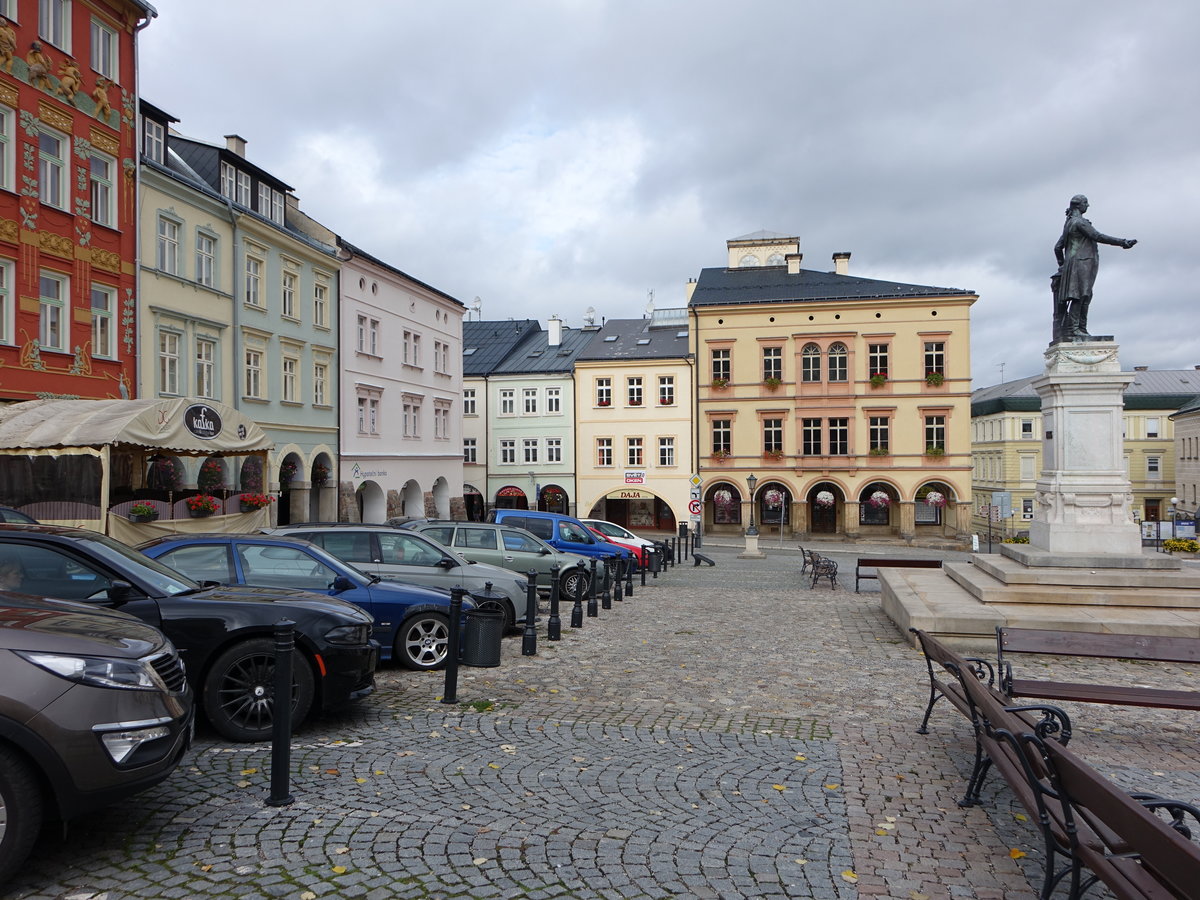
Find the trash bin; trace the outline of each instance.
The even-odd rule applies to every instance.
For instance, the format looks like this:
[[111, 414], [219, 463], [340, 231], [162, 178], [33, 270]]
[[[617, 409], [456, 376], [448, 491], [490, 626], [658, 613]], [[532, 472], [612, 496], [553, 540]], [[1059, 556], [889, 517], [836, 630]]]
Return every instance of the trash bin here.
[[461, 642], [460, 661], [462, 665], [478, 667], [493, 667], [501, 665], [501, 644], [505, 623], [505, 615], [502, 611], [490, 609], [472, 609], [465, 612], [466, 622]]

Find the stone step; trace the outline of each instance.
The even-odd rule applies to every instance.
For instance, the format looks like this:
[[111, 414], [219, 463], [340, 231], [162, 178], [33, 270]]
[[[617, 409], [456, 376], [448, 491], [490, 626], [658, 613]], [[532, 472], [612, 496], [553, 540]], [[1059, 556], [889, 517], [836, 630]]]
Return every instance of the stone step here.
[[1073, 579], [1057, 575], [1051, 570], [1028, 570], [1024, 573], [1007, 573], [1011, 577], [1005, 580], [995, 577], [992, 571], [975, 564], [946, 562], [943, 569], [947, 576], [963, 588], [978, 601], [985, 604], [1037, 604], [1047, 606], [1153, 608], [1200, 611], [1200, 583], [1188, 576], [1181, 576], [1175, 584], [1155, 583], [1140, 583], [1141, 577], [1155, 582], [1169, 578], [1171, 573], [1128, 573], [1120, 577], [1113, 575], [1114, 570], [1097, 570], [1094, 575], [1077, 571]]

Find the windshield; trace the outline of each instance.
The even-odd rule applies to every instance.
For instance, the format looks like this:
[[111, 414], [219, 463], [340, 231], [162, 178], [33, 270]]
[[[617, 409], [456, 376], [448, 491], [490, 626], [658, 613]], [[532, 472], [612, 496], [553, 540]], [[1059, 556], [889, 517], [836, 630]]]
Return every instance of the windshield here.
[[199, 583], [171, 568], [107, 536], [98, 534], [90, 534], [85, 537], [91, 542], [91, 549], [94, 554], [119, 570], [123, 570], [144, 582], [151, 585], [163, 595], [170, 596], [200, 589]]

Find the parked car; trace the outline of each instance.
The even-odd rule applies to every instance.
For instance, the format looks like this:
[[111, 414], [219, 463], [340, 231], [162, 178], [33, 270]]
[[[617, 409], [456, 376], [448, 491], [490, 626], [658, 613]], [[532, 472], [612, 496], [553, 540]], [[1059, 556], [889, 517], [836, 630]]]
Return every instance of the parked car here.
[[13, 508], [9, 507], [0, 506], [0, 522], [6, 523], [25, 524], [38, 524], [37, 520], [25, 513]]
[[601, 541], [584, 525], [576, 518], [560, 514], [529, 510], [507, 509], [492, 509], [488, 515], [489, 521], [525, 528], [557, 549], [599, 559], [630, 558], [632, 554], [627, 550]]
[[178, 652], [161, 632], [121, 612], [16, 594], [0, 593], [0, 885], [18, 868], [28, 854], [46, 817], [68, 820], [151, 787], [170, 776], [191, 742], [193, 699]]
[[633, 557], [638, 561], [639, 565], [645, 566], [647, 563], [647, 549], [639, 544], [635, 544], [625, 540], [607, 535], [599, 529], [589, 526], [589, 531], [603, 542], [611, 544], [628, 550]]
[[[590, 579], [589, 558], [559, 550], [525, 529], [505, 524], [424, 519], [407, 521], [400, 528], [419, 532], [436, 540], [464, 559], [500, 566], [523, 575], [526, 582], [528, 571], [535, 571], [538, 590], [549, 590], [552, 566], [558, 565], [560, 590], [562, 597], [573, 600], [577, 593], [586, 593]], [[602, 566], [598, 571], [598, 581], [607, 570]], [[597, 587], [602, 590], [605, 584], [603, 580]]]
[[200, 709], [216, 731], [230, 740], [247, 741], [269, 739], [272, 725], [275, 623], [284, 618], [297, 622], [292, 701], [294, 722], [298, 726], [311, 712], [338, 708], [372, 691], [379, 647], [371, 638], [371, 617], [354, 605], [309, 592], [202, 585], [108, 537], [89, 530], [57, 526], [4, 525], [0, 527], [0, 576], [17, 569], [22, 592], [85, 603], [95, 609], [116, 608], [162, 630], [179, 650]]
[[[512, 571], [482, 562], [466, 561], [431, 536], [380, 524], [348, 523], [308, 523], [268, 529], [266, 533], [287, 535], [307, 540], [322, 547], [334, 556], [362, 571], [386, 581], [451, 589], [457, 585], [470, 592], [477, 608], [494, 608], [504, 613], [506, 628], [513, 628], [518, 618], [524, 616], [527, 599], [527, 579], [516, 577]], [[484, 594], [489, 583], [493, 597]]]
[[639, 536], [625, 527], [609, 521], [592, 518], [584, 518], [579, 521], [618, 543], [635, 545], [654, 551], [655, 542]]
[[[447, 655], [450, 594], [446, 590], [384, 582], [340, 560], [311, 542], [292, 537], [260, 534], [177, 534], [158, 538], [138, 546], [139, 551], [198, 580], [270, 588], [322, 592], [365, 609], [373, 620], [383, 659], [397, 659], [410, 670], [438, 669], [445, 664]], [[464, 613], [475, 606], [469, 597], [463, 600]]]

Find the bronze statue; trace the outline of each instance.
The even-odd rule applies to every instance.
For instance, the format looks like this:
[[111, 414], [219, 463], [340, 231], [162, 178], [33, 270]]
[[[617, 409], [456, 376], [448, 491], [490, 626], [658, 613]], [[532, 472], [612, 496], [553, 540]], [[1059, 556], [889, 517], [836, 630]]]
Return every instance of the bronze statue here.
[[1070, 200], [1062, 235], [1054, 247], [1059, 270], [1051, 279], [1054, 301], [1053, 342], [1089, 339], [1087, 317], [1098, 266], [1098, 244], [1102, 243], [1130, 249], [1138, 242], [1133, 239], [1119, 239], [1099, 233], [1083, 215], [1090, 206], [1085, 195], [1076, 195]]

